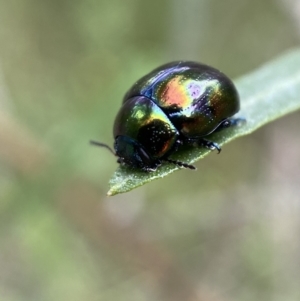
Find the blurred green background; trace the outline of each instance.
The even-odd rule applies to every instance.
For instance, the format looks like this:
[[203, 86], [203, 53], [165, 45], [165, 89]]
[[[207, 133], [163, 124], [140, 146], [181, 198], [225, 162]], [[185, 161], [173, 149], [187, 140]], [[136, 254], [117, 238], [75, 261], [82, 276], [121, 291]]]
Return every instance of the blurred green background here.
[[0, 243], [0, 301], [126, 300], [131, 301], [155, 300], [216, 301], [243, 300], [300, 300], [300, 186], [300, 160], [299, 113], [288, 116], [265, 127], [252, 135], [235, 141], [225, 146], [221, 155], [212, 154], [197, 163], [197, 171], [184, 170], [125, 194], [107, 198], [108, 180], [118, 165], [107, 150], [92, 147], [87, 143], [91, 138], [113, 145], [112, 126], [124, 93], [140, 77], [159, 65], [177, 59], [195, 60], [212, 65], [234, 78], [245, 74], [300, 43], [300, 4], [298, 0], [172, 0], [164, 1], [112, 0], [108, 1], [82, 0], [0, 0]]

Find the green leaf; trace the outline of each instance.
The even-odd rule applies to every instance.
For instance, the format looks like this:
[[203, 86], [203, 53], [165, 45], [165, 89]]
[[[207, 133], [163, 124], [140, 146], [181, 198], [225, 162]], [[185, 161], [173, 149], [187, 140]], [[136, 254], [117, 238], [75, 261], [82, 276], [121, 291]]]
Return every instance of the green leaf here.
[[[242, 77], [235, 81], [241, 100], [241, 110], [236, 116], [245, 118], [247, 122], [240, 127], [230, 128], [211, 135], [212, 140], [222, 145], [238, 137], [249, 134], [265, 124], [294, 111], [300, 108], [300, 50], [294, 50], [267, 64], [256, 71]], [[131, 190], [155, 179], [161, 178], [181, 168], [171, 164], [164, 164], [154, 172], [148, 173], [134, 170], [120, 166], [116, 171], [110, 181], [110, 189], [107, 195], [113, 195], [126, 192]], [[179, 160], [188, 163], [193, 163], [207, 155], [210, 151], [200, 148], [190, 148], [180, 151], [172, 155], [172, 159]]]

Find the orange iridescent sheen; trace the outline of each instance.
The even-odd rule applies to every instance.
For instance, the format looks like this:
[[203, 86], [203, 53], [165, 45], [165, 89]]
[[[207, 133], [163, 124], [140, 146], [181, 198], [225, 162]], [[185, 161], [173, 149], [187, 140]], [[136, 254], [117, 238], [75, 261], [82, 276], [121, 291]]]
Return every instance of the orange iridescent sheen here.
[[192, 95], [187, 87], [193, 85], [193, 83], [189, 83], [185, 81], [184, 82], [184, 77], [181, 75], [179, 75], [169, 81], [166, 85], [162, 91], [159, 91], [161, 96], [160, 100], [163, 103], [167, 106], [175, 106], [179, 108], [186, 107], [191, 104], [191, 102], [195, 99]]

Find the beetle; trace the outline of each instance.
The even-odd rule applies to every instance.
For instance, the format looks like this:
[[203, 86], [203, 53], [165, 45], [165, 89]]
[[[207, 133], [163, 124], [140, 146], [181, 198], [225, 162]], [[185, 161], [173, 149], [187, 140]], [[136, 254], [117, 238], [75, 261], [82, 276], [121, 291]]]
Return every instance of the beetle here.
[[108, 148], [118, 158], [117, 163], [148, 172], [156, 170], [164, 161], [172, 163], [185, 168], [196, 169], [192, 165], [169, 158], [182, 145], [190, 144], [194, 146], [203, 147], [220, 152], [221, 148], [217, 143], [205, 138], [214, 132], [240, 123], [241, 119], [231, 117], [239, 111], [240, 106], [239, 95], [233, 83], [225, 74], [214, 68], [200, 63], [189, 61], [177, 61], [160, 66], [137, 81], [124, 96], [122, 105], [115, 119], [113, 131], [115, 141], [113, 151], [108, 145], [91, 140], [92, 144]]

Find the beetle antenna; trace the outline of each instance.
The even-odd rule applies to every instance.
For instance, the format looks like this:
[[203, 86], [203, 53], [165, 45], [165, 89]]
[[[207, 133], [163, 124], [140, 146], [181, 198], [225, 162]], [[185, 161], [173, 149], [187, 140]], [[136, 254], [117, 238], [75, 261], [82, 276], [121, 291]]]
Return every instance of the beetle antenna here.
[[115, 152], [113, 150], [109, 145], [99, 142], [91, 140], [90, 141], [91, 144], [96, 146], [103, 147], [107, 148], [114, 156], [116, 156]]
[[188, 168], [194, 170], [196, 170], [196, 167], [192, 165], [190, 165], [186, 163], [180, 161], [168, 159], [162, 159], [167, 162], [172, 163], [180, 167]]

